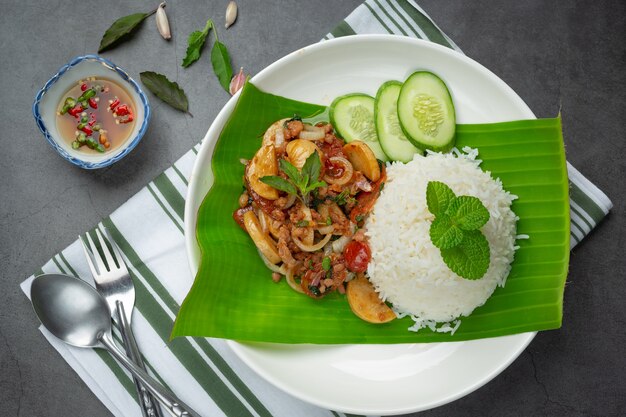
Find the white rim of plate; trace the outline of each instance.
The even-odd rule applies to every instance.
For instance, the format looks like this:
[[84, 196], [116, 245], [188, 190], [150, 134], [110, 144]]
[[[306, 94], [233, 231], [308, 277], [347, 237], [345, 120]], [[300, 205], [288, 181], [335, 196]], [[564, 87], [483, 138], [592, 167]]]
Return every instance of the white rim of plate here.
[[[228, 345], [243, 362], [264, 379], [283, 391], [306, 402], [325, 408], [346, 413], [391, 415], [423, 411], [441, 406], [463, 397], [478, 389], [500, 374], [521, 354], [534, 338], [538, 332], [522, 333], [526, 337], [511, 356], [490, 373], [464, 389], [453, 393], [439, 400], [411, 407], [388, 409], [361, 409], [354, 407], [339, 407], [335, 404], [327, 403], [322, 399], [294, 390], [282, 381], [276, 378], [251, 360], [242, 348], [244, 344], [231, 340], [227, 340]], [[296, 50], [274, 62], [249, 80], [254, 83], [262, 82], [264, 78], [275, 71], [308, 53], [313, 53], [321, 49], [359, 42], [382, 41], [396, 42], [416, 45], [450, 55], [462, 60], [466, 64], [485, 74], [504, 91], [520, 110], [526, 112], [528, 118], [536, 118], [532, 111], [513, 89], [490, 70], [472, 59], [451, 49], [429, 41], [394, 35], [369, 34], [371, 35], [352, 35], [316, 43]], [[239, 91], [227, 102], [211, 124], [203, 139], [190, 177], [186, 200], [184, 217], [185, 221], [184, 229], [189, 265], [194, 278], [199, 267], [200, 259], [195, 257], [199, 252], [196, 236], [197, 208], [188, 203], [196, 192], [198, 180], [202, 174], [200, 161], [212, 158], [213, 151], [222, 129], [217, 126], [223, 126], [232, 112], [240, 94]]]

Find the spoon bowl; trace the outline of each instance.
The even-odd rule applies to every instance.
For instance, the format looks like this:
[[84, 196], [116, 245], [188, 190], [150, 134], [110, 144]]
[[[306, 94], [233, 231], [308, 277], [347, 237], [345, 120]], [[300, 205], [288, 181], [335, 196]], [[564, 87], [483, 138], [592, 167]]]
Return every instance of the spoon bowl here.
[[37, 277], [33, 282], [31, 288], [31, 299], [35, 312], [42, 323], [53, 335], [71, 345], [79, 347], [101, 347], [100, 340], [105, 333], [109, 333], [111, 329], [110, 313], [107, 304], [103, 299], [93, 288], [83, 281], [66, 275], [58, 274], [48, 274]]
[[70, 276], [59, 274], [45, 274], [37, 277], [33, 280], [31, 287], [31, 300], [36, 314], [42, 323], [54, 336], [67, 343], [76, 347], [97, 348], [104, 348], [136, 377], [156, 399], [162, 403], [175, 417], [200, 417], [197, 413], [179, 399], [175, 395], [127, 358], [123, 352], [113, 342], [111, 334], [111, 317], [108, 305], [103, 297], [92, 287], [82, 280]]

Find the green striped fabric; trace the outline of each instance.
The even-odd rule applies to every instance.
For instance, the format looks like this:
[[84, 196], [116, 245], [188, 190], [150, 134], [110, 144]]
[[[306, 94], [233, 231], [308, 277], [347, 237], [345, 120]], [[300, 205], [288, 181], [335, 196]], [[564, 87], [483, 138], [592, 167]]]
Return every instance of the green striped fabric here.
[[[188, 267], [183, 232], [183, 214], [188, 181], [198, 150], [197, 145], [97, 226], [106, 227], [120, 246], [136, 286], [136, 309], [133, 315], [133, 326], [149, 372], [174, 391], [186, 402], [205, 416], [343, 416], [343, 414], [319, 408], [289, 396], [260, 378], [238, 359], [223, 340], [178, 338], [170, 342], [169, 337], [174, 319], [193, 279]], [[432, 41], [461, 52], [457, 45], [447, 37], [416, 3], [405, 0], [367, 0], [323, 39], [366, 33], [389, 33]], [[75, 348], [62, 344], [42, 328], [41, 332], [112, 413], [117, 416], [141, 416], [131, 377], [107, 354], [101, 351]], [[574, 168], [568, 165], [571, 188], [571, 247], [581, 241], [608, 212], [612, 205], [609, 199]], [[91, 280], [78, 240], [47, 262], [36, 274], [59, 272]], [[32, 276], [21, 285], [28, 296]]]

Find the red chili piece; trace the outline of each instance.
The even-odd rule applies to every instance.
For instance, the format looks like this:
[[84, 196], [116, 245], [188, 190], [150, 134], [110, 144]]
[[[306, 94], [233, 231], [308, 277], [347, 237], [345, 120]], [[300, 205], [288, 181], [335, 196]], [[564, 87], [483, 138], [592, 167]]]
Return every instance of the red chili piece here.
[[94, 120], [89, 121], [88, 124], [89, 126], [93, 126], [96, 122], [95, 118]]
[[125, 104], [119, 104], [115, 110], [115, 113], [119, 116], [124, 116], [129, 114], [129, 109], [127, 105]]
[[75, 117], [79, 117], [80, 113], [83, 111], [83, 107], [79, 104], [69, 110], [68, 111], [69, 114]]
[[116, 98], [110, 105], [110, 109], [114, 109], [120, 104], [120, 100]]
[[88, 126], [84, 126], [81, 130], [88, 136], [91, 136], [93, 134], [93, 130]]
[[83, 92], [87, 90], [87, 86], [84, 82], [80, 87], [81, 91], [83, 91]]
[[371, 258], [371, 252], [369, 247], [366, 243], [358, 241], [352, 241], [347, 244], [344, 250], [344, 255], [348, 269], [354, 272], [366, 272], [368, 264]]
[[132, 122], [134, 119], [134, 115], [133, 113], [130, 109], [128, 110], [129, 114], [128, 114], [124, 117], [120, 118], [120, 123], [124, 124]]
[[88, 101], [89, 105], [94, 109], [96, 109], [98, 108], [98, 104], [95, 99], [95, 98], [91, 97], [93, 98], [89, 98]]

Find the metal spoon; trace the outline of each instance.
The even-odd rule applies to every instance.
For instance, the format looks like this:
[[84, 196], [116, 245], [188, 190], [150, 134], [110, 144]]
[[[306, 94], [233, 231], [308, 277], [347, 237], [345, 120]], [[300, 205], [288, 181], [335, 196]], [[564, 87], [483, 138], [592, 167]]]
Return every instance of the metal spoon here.
[[200, 417], [200, 416], [144, 371], [131, 362], [117, 347], [112, 340], [111, 329], [111, 317], [107, 303], [92, 287], [82, 280], [60, 274], [45, 274], [37, 277], [33, 280], [31, 288], [31, 301], [37, 315], [44, 326], [54, 335], [61, 340], [76, 347], [97, 348], [104, 348], [125, 367], [175, 416], [180, 417], [186, 416]]

